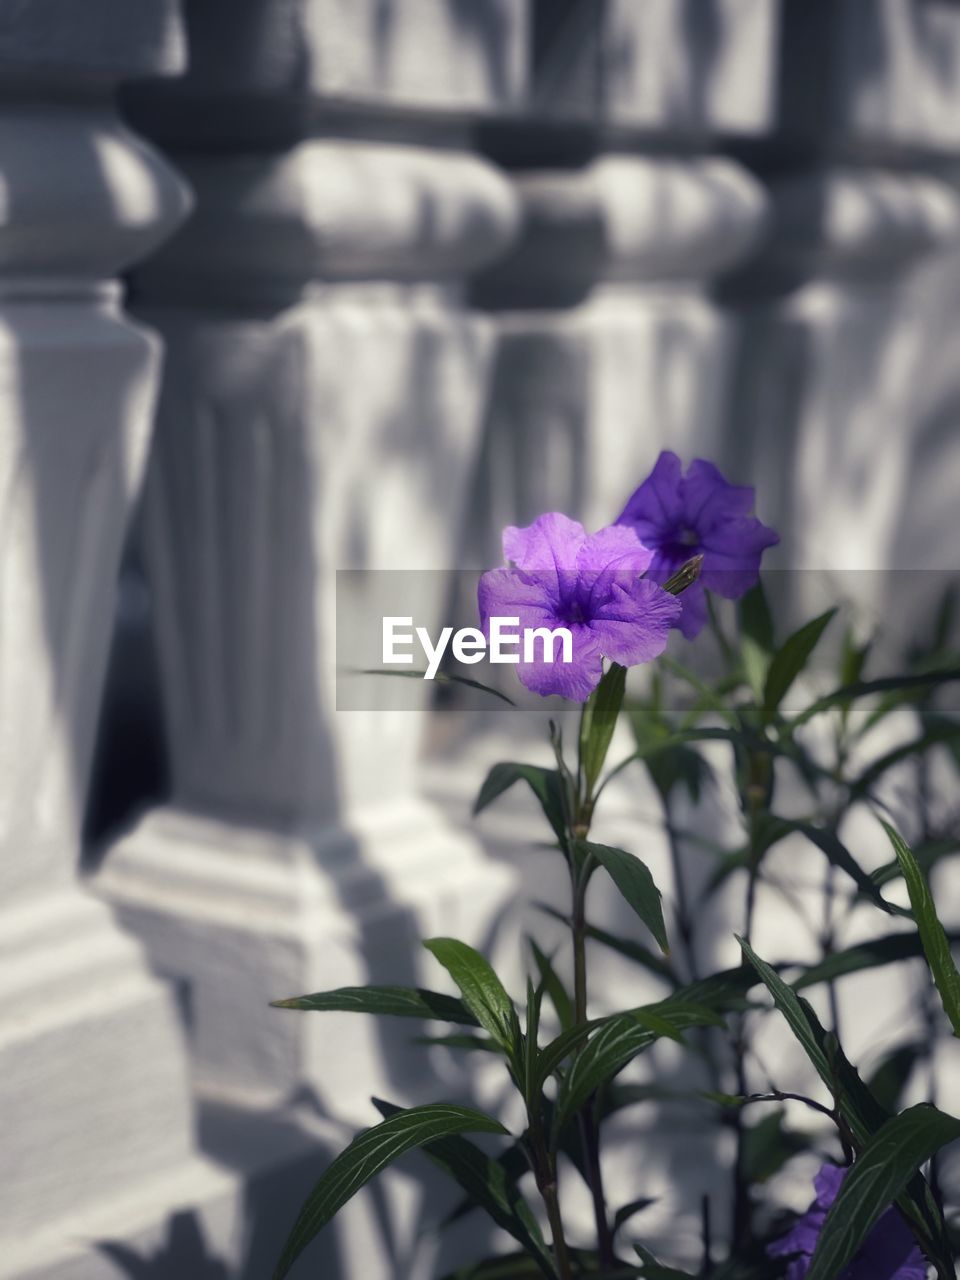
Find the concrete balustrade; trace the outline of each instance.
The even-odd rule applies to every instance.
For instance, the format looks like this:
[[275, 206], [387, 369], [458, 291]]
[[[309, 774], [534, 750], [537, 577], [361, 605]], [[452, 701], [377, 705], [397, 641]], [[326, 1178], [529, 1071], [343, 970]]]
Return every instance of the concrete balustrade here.
[[[953, 499], [940, 492], [959, 395], [950, 330], [959, 300], [960, 9], [950, 0], [188, 0], [0, 0], [0, 825], [0, 1280], [110, 1280], [144, 1258], [162, 1275], [265, 1276], [310, 1181], [371, 1113], [371, 1092], [401, 1101], [476, 1092], [496, 1108], [496, 1083], [409, 1044], [409, 1035], [364, 1019], [271, 1011], [270, 999], [369, 980], [442, 984], [420, 959], [419, 936], [451, 933], [507, 953], [522, 884], [540, 897], [551, 855], [520, 796], [475, 826], [466, 816], [486, 764], [526, 752], [536, 727], [494, 715], [446, 718], [384, 686], [382, 711], [336, 711], [337, 569], [419, 570], [410, 607], [433, 630], [448, 606], [452, 569], [498, 564], [500, 528], [560, 508], [594, 528], [613, 518], [662, 448], [711, 458], [762, 494], [762, 515], [784, 535], [773, 564], [826, 571], [914, 563], [949, 543]], [[123, 547], [130, 526], [149, 591], [171, 791], [111, 838], [89, 883], [80, 876], [80, 835]], [[421, 1230], [437, 1194], [411, 1164], [350, 1205], [313, 1256], [325, 1276], [428, 1280], [470, 1244], [434, 1245]], [[724, 1152], [692, 1134], [661, 1142], [655, 1120], [643, 1194], [663, 1194], [647, 1225], [672, 1251], [695, 1237], [699, 1191], [723, 1198]], [[642, 850], [668, 892], [670, 869], [638, 779], [623, 780], [599, 837]], [[611, 1178], [635, 1178], [633, 1139], [610, 1144]], [[631, 975], [597, 963], [611, 1005]], [[919, 484], [940, 498], [911, 522]]]

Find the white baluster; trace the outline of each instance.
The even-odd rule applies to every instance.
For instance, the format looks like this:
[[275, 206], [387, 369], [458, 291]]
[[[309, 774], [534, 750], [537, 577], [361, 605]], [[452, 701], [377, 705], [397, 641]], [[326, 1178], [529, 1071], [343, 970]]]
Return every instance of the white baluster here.
[[153, 2], [130, 10], [93, 0], [80, 16], [74, 5], [0, 4], [0, 57], [4, 66], [4, 96], [0, 111], [0, 773], [0, 1125], [5, 1156], [0, 1164], [0, 1276], [11, 1277], [102, 1275], [95, 1243], [163, 1226], [169, 1213], [223, 1191], [223, 1179], [194, 1158], [186, 1056], [174, 993], [150, 974], [140, 948], [78, 881], [80, 828], [111, 626], [121, 548], [146, 461], [161, 354], [157, 337], [124, 317], [116, 275], [155, 248], [182, 221], [189, 204], [186, 188], [155, 152], [120, 123], [111, 104], [110, 86], [122, 75], [175, 72], [183, 55], [174, 7]]

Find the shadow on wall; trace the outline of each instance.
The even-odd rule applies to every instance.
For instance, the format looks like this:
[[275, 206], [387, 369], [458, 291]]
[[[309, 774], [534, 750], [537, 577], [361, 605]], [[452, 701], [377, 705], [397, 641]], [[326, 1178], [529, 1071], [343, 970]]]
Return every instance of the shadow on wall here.
[[168, 1222], [166, 1240], [152, 1253], [143, 1254], [123, 1243], [107, 1241], [97, 1244], [98, 1252], [113, 1263], [118, 1271], [132, 1280], [166, 1280], [175, 1275], [187, 1280], [231, 1280], [230, 1270], [226, 1264], [208, 1251], [203, 1230], [194, 1212], [185, 1211], [172, 1215]]

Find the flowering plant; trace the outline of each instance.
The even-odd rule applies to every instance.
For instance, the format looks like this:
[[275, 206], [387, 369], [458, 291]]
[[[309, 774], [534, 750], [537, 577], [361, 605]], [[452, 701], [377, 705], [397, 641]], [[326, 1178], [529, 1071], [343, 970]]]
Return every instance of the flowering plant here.
[[[614, 524], [593, 534], [559, 512], [503, 532], [505, 567], [484, 573], [478, 590], [481, 627], [505, 612], [532, 628], [568, 627], [573, 639], [570, 661], [521, 661], [517, 677], [536, 694], [558, 694], [582, 707], [574, 751], [550, 722], [551, 765], [510, 762], [494, 765], [478, 793], [478, 813], [519, 782], [529, 789], [542, 813], [569, 885], [569, 986], [556, 959], [533, 942], [525, 998], [515, 1001], [487, 959], [462, 941], [441, 937], [423, 943], [460, 995], [396, 986], [342, 988], [276, 1002], [290, 1009], [353, 1011], [450, 1023], [459, 1031], [441, 1040], [456, 1051], [491, 1053], [501, 1060], [526, 1117], [518, 1134], [475, 1107], [446, 1102], [401, 1108], [377, 1101], [382, 1120], [354, 1140], [328, 1167], [300, 1211], [274, 1275], [279, 1280], [346, 1201], [388, 1163], [419, 1146], [514, 1243], [516, 1249], [455, 1273], [467, 1280], [640, 1276], [668, 1280], [695, 1274], [660, 1263], [642, 1239], [624, 1244], [628, 1226], [650, 1201], [610, 1191], [602, 1159], [605, 1123], [652, 1094], [621, 1084], [620, 1073], [664, 1040], [678, 1043], [701, 1075], [701, 1086], [681, 1096], [731, 1138], [729, 1221], [722, 1227], [706, 1201], [696, 1273], [730, 1280], [782, 1276], [790, 1280], [920, 1280], [932, 1268], [940, 1280], [954, 1275], [954, 1245], [942, 1209], [936, 1154], [960, 1136], [960, 1121], [927, 1102], [901, 1108], [903, 1077], [934, 1045], [901, 1046], [866, 1080], [841, 1047], [838, 987], [846, 975], [913, 957], [927, 961], [921, 997], [931, 1030], [947, 1021], [960, 1036], [960, 979], [929, 890], [930, 871], [960, 843], [920, 814], [920, 843], [914, 849], [881, 817], [892, 859], [868, 873], [841, 837], [847, 816], [864, 806], [889, 813], [878, 788], [906, 760], [921, 770], [937, 745], [958, 743], [958, 723], [937, 708], [936, 693], [960, 674], [946, 646], [947, 630], [900, 675], [865, 678], [872, 648], [846, 635], [834, 688], [806, 696], [804, 673], [838, 610], [831, 609], [779, 640], [759, 574], [761, 557], [778, 536], [753, 515], [753, 490], [729, 484], [712, 464], [664, 453]], [[774, 849], [789, 840], [824, 865], [820, 959], [814, 964], [768, 964], [754, 948], [761, 889], [776, 882], [770, 868]], [[595, 814], [609, 787], [643, 768], [659, 800], [671, 860], [672, 910], [667, 913], [650, 867], [634, 853], [592, 839]], [[738, 806], [739, 841], [730, 849], [704, 840], [712, 871], [695, 899], [689, 875], [690, 848], [677, 816], [717, 780], [709, 751], [722, 751]], [[588, 957], [594, 947], [612, 948], [662, 987], [660, 998], [600, 1017], [591, 1009]], [[818, 1097], [759, 1082], [751, 1032], [772, 1011], [810, 1064]], [[794, 1156], [826, 1150], [839, 1161], [820, 1169], [813, 1206], [784, 1232], [759, 1192]], [[720, 887], [743, 885], [738, 966], [705, 973], [702, 928]], [[588, 890], [598, 874], [607, 877], [637, 918], [637, 936], [616, 936], [587, 917]], [[592, 1203], [593, 1238], [572, 1242], [557, 1175], [564, 1164], [579, 1171]], [[869, 732], [906, 707], [921, 726], [917, 738], [861, 763]], [[899, 928], [846, 948], [838, 943], [843, 908], [897, 920]], [[719, 668], [706, 678], [666, 653], [671, 628], [714, 649]], [[627, 669], [657, 661], [643, 696], [627, 692]], [[606, 764], [619, 725], [633, 733], [634, 749], [610, 768]], [[785, 778], [804, 798], [799, 818], [780, 806]], [[827, 1026], [802, 993], [813, 987], [826, 994]], [[821, 1128], [787, 1129], [787, 1108], [797, 1108]], [[898, 906], [882, 890], [901, 877], [911, 906]], [[466, 1134], [494, 1134], [507, 1143], [493, 1154]], [[739, 602], [724, 619], [716, 598]]]

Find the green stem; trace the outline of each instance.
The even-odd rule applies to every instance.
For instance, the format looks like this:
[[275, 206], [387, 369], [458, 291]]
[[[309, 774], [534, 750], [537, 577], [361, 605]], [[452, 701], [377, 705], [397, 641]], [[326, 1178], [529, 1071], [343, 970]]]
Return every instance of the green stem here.
[[545, 1206], [550, 1227], [555, 1258], [556, 1258], [559, 1280], [573, 1280], [573, 1274], [569, 1255], [564, 1235], [556, 1183], [555, 1171], [551, 1168], [543, 1181], [538, 1181], [539, 1190]]
[[535, 1106], [528, 1103], [529, 1146], [528, 1150], [536, 1184], [547, 1214], [559, 1280], [573, 1280], [570, 1258], [566, 1244], [557, 1189], [556, 1163], [549, 1150], [544, 1137], [541, 1107], [538, 1102]]
[[[746, 1175], [746, 1134], [741, 1108], [737, 1108], [734, 1121], [736, 1144], [732, 1235], [734, 1250], [744, 1247], [750, 1237], [752, 1210]], [[749, 944], [752, 936], [756, 903], [756, 896], [759, 868], [759, 850], [757, 840], [757, 816], [760, 804], [759, 793], [755, 780], [751, 777], [748, 782], [747, 793], [749, 854], [748, 861], [748, 880], [745, 905], [744, 936]], [[743, 1097], [747, 1095], [745, 1017], [740, 1016], [735, 1044], [736, 1092]]]

